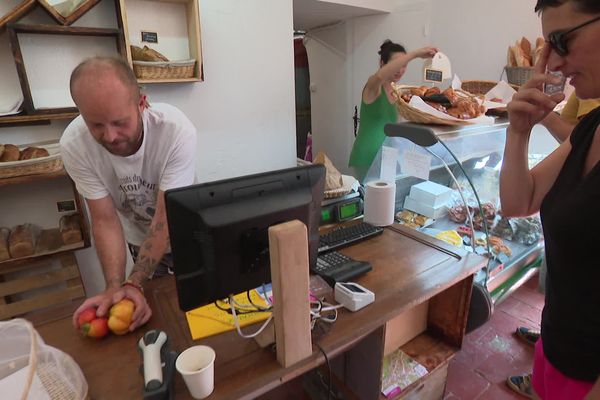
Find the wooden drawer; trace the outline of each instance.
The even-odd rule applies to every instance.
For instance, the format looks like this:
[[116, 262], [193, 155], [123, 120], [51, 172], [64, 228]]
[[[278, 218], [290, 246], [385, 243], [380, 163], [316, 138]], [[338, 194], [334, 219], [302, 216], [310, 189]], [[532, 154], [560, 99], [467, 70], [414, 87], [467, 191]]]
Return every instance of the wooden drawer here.
[[424, 377], [422, 382], [412, 389], [402, 394], [398, 399], [407, 400], [439, 400], [443, 398], [446, 382], [449, 362], [447, 362], [441, 365], [432, 372]]

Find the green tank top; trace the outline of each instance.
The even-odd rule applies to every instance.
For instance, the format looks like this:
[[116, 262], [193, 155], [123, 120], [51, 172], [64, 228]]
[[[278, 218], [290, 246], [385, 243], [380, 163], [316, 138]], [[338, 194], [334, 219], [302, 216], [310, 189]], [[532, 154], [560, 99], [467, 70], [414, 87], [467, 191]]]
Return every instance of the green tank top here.
[[361, 100], [360, 119], [360, 123], [359, 130], [350, 155], [349, 164], [350, 167], [369, 167], [372, 163], [377, 153], [385, 140], [384, 127], [387, 123], [397, 122], [397, 112], [394, 104], [390, 104], [384, 89], [382, 88], [379, 96], [373, 103], [367, 104]]

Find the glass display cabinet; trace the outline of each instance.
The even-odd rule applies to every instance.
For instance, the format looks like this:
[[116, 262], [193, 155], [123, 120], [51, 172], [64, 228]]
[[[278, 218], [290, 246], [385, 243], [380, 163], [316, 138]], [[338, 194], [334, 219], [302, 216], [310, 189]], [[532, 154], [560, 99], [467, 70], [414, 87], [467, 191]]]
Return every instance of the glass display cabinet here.
[[[488, 266], [476, 276], [476, 281], [487, 287], [495, 304], [499, 303], [531, 276], [543, 260], [543, 240], [539, 215], [522, 218], [506, 218], [502, 216], [499, 197], [499, 175], [503, 157], [507, 120], [498, 118], [492, 125], [450, 126], [437, 126], [406, 124], [402, 123], [386, 126], [386, 138], [380, 151], [375, 158], [364, 181], [388, 180], [395, 175], [396, 193], [395, 205], [397, 222], [442, 240], [489, 257]], [[546, 154], [529, 154], [531, 167], [544, 158]]]

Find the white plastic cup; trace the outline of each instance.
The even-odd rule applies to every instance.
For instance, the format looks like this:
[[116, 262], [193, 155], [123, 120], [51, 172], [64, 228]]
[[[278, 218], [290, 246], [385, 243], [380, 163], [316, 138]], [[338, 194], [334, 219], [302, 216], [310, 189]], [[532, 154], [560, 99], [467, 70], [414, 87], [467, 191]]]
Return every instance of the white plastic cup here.
[[195, 399], [203, 399], [209, 396], [214, 391], [214, 362], [216, 357], [216, 353], [211, 347], [203, 345], [197, 345], [189, 348], [182, 352], [178, 357], [176, 361], [176, 369], [181, 374], [188, 389], [191, 395]]

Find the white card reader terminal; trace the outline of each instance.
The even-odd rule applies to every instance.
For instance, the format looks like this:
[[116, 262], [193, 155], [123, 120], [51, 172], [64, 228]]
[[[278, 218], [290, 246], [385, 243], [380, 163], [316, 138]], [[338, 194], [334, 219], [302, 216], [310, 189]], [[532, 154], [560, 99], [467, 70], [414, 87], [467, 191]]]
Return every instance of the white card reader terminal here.
[[366, 306], [374, 301], [375, 297], [374, 293], [360, 285], [352, 282], [336, 282], [334, 290], [335, 300], [349, 310], [354, 312]]

